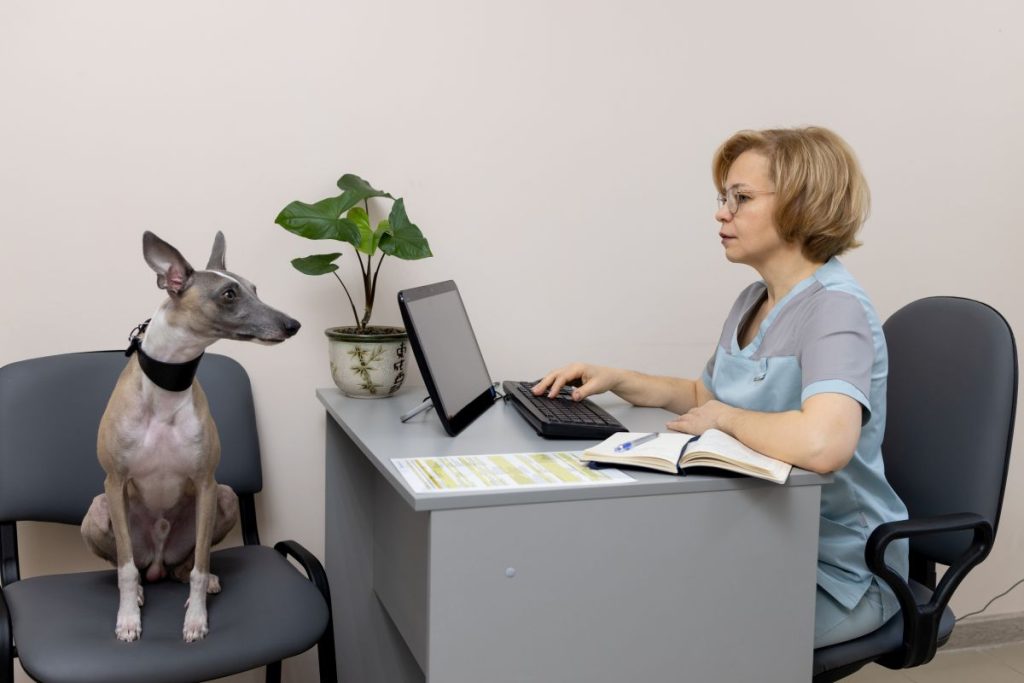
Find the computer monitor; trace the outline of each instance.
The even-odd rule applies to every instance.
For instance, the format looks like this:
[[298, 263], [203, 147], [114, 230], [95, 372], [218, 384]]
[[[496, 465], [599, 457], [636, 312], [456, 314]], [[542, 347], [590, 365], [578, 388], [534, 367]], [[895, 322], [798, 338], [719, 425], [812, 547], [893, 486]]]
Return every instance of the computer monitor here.
[[449, 280], [398, 292], [398, 303], [415, 358], [438, 416], [445, 431], [454, 437], [494, 403], [497, 394], [487, 369], [461, 297], [454, 281]]

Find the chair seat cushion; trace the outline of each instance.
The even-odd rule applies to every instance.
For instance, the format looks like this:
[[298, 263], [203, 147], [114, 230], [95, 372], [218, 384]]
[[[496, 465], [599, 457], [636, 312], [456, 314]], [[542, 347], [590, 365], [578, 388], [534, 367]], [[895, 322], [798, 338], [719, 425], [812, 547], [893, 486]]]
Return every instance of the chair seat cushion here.
[[221, 578], [222, 593], [208, 596], [209, 635], [201, 641], [186, 644], [181, 636], [188, 586], [173, 581], [145, 584], [141, 639], [131, 643], [117, 641], [114, 631], [118, 601], [116, 573], [112, 570], [37, 577], [22, 580], [2, 589], [10, 610], [14, 639], [23, 668], [35, 679], [48, 683], [139, 683], [161, 683], [207, 680], [257, 667], [300, 653], [318, 642], [328, 623], [328, 608], [317, 588], [277, 551], [263, 546], [245, 546], [216, 551], [211, 556], [211, 570]]
[[[902, 646], [903, 634], [903, 622], [902, 613], [898, 613], [880, 628], [859, 638], [815, 650], [814, 655], [814, 675], [852, 665], [873, 661], [884, 654], [898, 649]], [[940, 620], [937, 640], [940, 645], [945, 643], [951, 634], [955, 623], [955, 616], [947, 605]], [[930, 600], [932, 592], [923, 585], [911, 580], [909, 585], [918, 603], [923, 604]]]

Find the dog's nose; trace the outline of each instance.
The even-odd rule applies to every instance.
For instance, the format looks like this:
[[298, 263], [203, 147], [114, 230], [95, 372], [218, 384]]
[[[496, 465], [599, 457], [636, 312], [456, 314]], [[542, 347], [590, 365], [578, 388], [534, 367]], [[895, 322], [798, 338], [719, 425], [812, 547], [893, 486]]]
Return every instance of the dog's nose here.
[[300, 330], [301, 324], [297, 320], [289, 318], [285, 323], [284, 330], [288, 338], [289, 337], [293, 336]]

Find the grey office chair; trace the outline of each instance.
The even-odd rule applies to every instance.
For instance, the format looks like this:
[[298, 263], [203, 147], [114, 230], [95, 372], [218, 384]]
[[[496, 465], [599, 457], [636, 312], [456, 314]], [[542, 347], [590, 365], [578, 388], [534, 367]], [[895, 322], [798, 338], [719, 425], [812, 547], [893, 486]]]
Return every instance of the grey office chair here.
[[[997, 528], [1007, 474], [1016, 408], [1018, 369], [1014, 335], [1004, 318], [990, 306], [967, 299], [935, 296], [914, 302], [894, 313], [883, 326], [889, 351], [887, 424], [882, 448], [887, 478], [909, 509], [909, 520], [880, 525], [867, 540], [866, 561], [873, 572], [891, 586], [899, 600], [901, 612], [883, 627], [860, 638], [814, 651], [814, 682], [825, 683], [846, 677], [872, 661], [894, 670], [928, 663], [951, 635], [955, 619], [947, 604], [959, 583], [991, 550]], [[910, 538], [910, 584], [885, 565], [883, 555], [887, 545], [898, 538]], [[950, 567], [936, 586], [935, 563]]]
[[[72, 573], [20, 579], [16, 522], [32, 520], [79, 525], [94, 496], [103, 491], [104, 474], [96, 459], [96, 438], [99, 421], [113, 386], [126, 361], [123, 351], [58, 355], [13, 363], [0, 370], [0, 683], [13, 683], [13, 659], [16, 655], [30, 677], [48, 683], [172, 683], [208, 680], [266, 665], [267, 681], [280, 680], [280, 660], [318, 645], [321, 681], [337, 681], [327, 578], [318, 560], [294, 541], [281, 542], [272, 549], [259, 544], [253, 495], [262, 489], [259, 445], [250, 382], [242, 366], [225, 356], [206, 354], [198, 371], [222, 440], [222, 458], [217, 474], [218, 481], [232, 486], [239, 497], [244, 545], [213, 552], [212, 569], [222, 579], [224, 590], [208, 599], [210, 633], [204, 640], [189, 644], [182, 640], [181, 629], [188, 586], [169, 581], [146, 585], [142, 639], [131, 644], [119, 642], [113, 634], [118, 597], [115, 570]], [[286, 556], [300, 563], [307, 576], [299, 572]]]

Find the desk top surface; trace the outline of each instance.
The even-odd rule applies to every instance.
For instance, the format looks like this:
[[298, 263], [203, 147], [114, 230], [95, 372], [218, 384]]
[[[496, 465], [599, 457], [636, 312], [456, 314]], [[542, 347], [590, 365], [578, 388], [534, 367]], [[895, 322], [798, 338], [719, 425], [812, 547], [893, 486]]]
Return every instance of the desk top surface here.
[[[398, 417], [421, 402], [427, 391], [421, 387], [406, 387], [390, 398], [372, 400], [348, 398], [335, 388], [317, 389], [317, 396], [330, 415], [368, 459], [415, 510], [435, 510], [504, 505], [740, 489], [778, 485], [752, 478], [690, 475], [684, 477], [637, 470], [628, 471], [636, 481], [601, 485], [485, 491], [414, 493], [390, 461], [394, 458], [428, 457], [583, 450], [594, 444], [594, 440], [549, 440], [538, 436], [512, 405], [500, 400], [456, 437], [448, 437], [432, 409], [402, 424]], [[611, 394], [592, 398], [632, 431], [666, 431], [665, 424], [673, 415], [661, 409], [634, 407]], [[828, 484], [832, 477], [794, 468], [785, 487]]]

